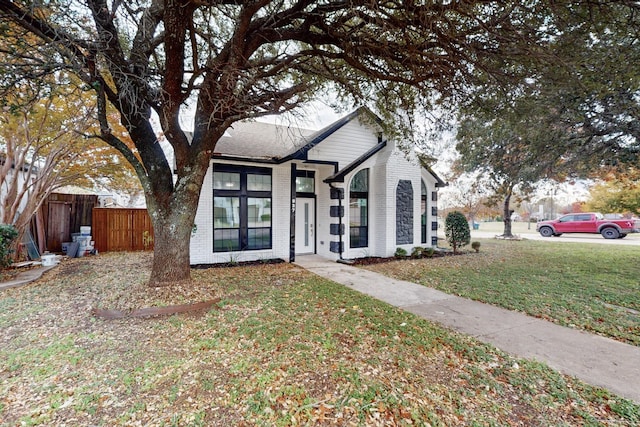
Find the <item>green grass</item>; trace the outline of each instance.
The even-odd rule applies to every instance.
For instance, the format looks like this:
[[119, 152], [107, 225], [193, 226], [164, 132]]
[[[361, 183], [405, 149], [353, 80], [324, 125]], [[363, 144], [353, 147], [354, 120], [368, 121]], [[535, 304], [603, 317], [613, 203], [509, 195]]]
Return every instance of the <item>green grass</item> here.
[[[564, 376], [539, 363], [515, 359], [491, 347], [287, 264], [194, 270], [193, 294], [201, 298], [219, 296], [223, 300], [209, 312], [153, 319], [100, 320], [90, 316], [90, 307], [118, 301], [123, 307], [143, 282], [149, 264], [135, 261], [142, 255], [132, 254], [111, 259], [109, 255], [68, 261], [56, 270], [60, 272], [32, 285], [0, 294], [0, 300], [9, 299], [0, 315], [0, 426], [27, 425], [180, 426], [417, 425], [452, 426], [555, 425], [609, 425], [630, 426], [640, 424], [640, 405]], [[180, 288], [155, 292], [142, 287], [152, 301], [181, 292]], [[118, 278], [107, 273], [118, 270]]]
[[593, 332], [635, 345], [640, 345], [640, 265], [637, 247], [628, 246], [530, 241], [508, 241], [488, 239], [473, 239], [481, 242], [480, 252], [448, 257], [421, 260], [401, 263], [397, 262], [369, 267], [370, 269], [402, 279], [412, 281], [456, 295], [501, 306], [508, 309], [520, 311], [565, 325]]

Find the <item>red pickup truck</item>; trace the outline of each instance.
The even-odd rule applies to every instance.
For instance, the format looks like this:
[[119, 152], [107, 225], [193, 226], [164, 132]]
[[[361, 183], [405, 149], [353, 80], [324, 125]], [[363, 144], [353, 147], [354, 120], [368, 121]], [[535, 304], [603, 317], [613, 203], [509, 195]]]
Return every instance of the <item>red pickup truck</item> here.
[[548, 221], [541, 221], [537, 223], [536, 230], [544, 237], [559, 236], [565, 233], [598, 233], [607, 239], [612, 239], [623, 238], [629, 233], [633, 233], [640, 232], [640, 224], [636, 221], [628, 219], [605, 219], [603, 215], [599, 213], [575, 213], [562, 216], [557, 219]]

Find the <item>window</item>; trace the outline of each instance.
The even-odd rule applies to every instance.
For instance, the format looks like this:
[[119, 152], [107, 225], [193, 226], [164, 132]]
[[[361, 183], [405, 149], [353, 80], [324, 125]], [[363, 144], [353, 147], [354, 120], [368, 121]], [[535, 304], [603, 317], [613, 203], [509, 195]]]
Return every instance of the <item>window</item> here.
[[240, 174], [231, 172], [214, 172], [214, 189], [225, 190], [240, 190]]
[[247, 191], [271, 191], [271, 176], [269, 175], [247, 174]]
[[296, 193], [304, 195], [315, 195], [315, 171], [300, 170], [296, 170]]
[[368, 168], [358, 172], [353, 178], [350, 187], [349, 211], [350, 231], [350, 247], [355, 248], [368, 247], [368, 205], [369, 177]]
[[270, 249], [272, 237], [271, 216], [271, 197], [272, 183], [271, 170], [264, 168], [246, 168], [228, 165], [214, 165], [214, 216], [214, 252], [221, 252], [247, 250]]
[[421, 242], [426, 245], [427, 241], [427, 197], [428, 195], [426, 186], [423, 180], [421, 180]]

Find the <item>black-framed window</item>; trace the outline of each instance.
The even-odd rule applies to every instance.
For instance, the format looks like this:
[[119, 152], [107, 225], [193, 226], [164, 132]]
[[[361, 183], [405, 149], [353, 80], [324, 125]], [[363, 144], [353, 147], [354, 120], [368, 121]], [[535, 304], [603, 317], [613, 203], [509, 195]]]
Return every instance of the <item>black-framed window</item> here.
[[272, 206], [272, 174], [269, 168], [242, 167], [231, 165], [221, 165], [215, 164], [213, 176], [214, 232], [214, 252], [225, 252], [247, 250], [270, 249], [272, 245], [272, 224], [271, 220]]
[[427, 242], [427, 199], [428, 195], [427, 188], [425, 184], [424, 180], [421, 180], [421, 243], [426, 244]]
[[369, 186], [369, 169], [363, 169], [354, 176], [351, 182], [349, 200], [349, 217], [350, 247], [354, 248], [368, 247], [368, 208]]

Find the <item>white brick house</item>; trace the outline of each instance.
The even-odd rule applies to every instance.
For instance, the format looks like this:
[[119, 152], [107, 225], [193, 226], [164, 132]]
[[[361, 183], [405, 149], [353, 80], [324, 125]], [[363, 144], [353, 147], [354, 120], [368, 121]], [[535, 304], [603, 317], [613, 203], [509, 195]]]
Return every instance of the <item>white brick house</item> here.
[[347, 259], [368, 256], [391, 257], [399, 246], [409, 251], [416, 246], [435, 246], [437, 242], [437, 189], [445, 184], [429, 167], [421, 165], [416, 155], [403, 153], [392, 141], [387, 141], [376, 123], [377, 118], [367, 109], [361, 108], [317, 132], [256, 122], [235, 124], [217, 144], [203, 187], [196, 217], [196, 230], [191, 240], [191, 264], [205, 264], [278, 258], [294, 262], [296, 255], [318, 254], [331, 259]]

